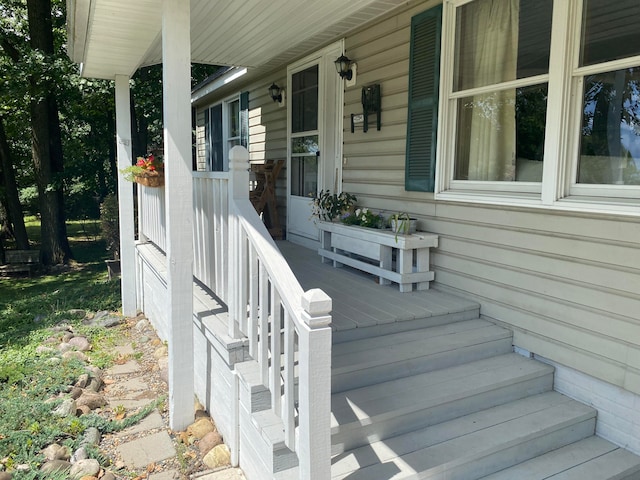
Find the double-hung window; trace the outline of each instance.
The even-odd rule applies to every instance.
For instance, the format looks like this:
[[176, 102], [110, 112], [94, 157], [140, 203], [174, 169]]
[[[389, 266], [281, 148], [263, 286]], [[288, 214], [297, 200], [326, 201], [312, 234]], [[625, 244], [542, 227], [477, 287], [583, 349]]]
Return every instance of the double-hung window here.
[[621, 197], [630, 201], [640, 198], [640, 27], [640, 0], [445, 0], [443, 13], [441, 70], [436, 193], [439, 198], [541, 204], [553, 206], [573, 201], [597, 208], [598, 203], [620, 203]]
[[233, 97], [206, 109], [204, 113], [205, 153], [206, 168], [210, 171], [228, 171], [228, 155], [231, 148], [237, 145], [248, 147], [248, 92], [237, 96]]

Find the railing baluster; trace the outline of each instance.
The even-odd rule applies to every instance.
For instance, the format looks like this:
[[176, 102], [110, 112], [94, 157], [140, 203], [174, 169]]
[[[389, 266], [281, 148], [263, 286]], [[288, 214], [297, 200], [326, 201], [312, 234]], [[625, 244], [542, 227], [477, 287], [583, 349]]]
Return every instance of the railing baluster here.
[[272, 409], [278, 416], [282, 416], [281, 409], [281, 361], [281, 299], [279, 294], [272, 284], [271, 293], [271, 374], [270, 378], [271, 402]]
[[283, 418], [285, 434], [285, 444], [290, 450], [295, 450], [295, 353], [294, 349], [295, 343], [295, 329], [289, 313], [285, 309], [284, 316], [284, 411]]
[[240, 239], [239, 263], [238, 274], [238, 289], [239, 313], [240, 331], [246, 335], [248, 334], [247, 321], [248, 291], [249, 280], [248, 275], [248, 240], [244, 231], [241, 230], [239, 235]]
[[262, 262], [261, 261], [259, 271], [259, 315], [260, 321], [259, 354], [259, 361], [261, 369], [261, 381], [263, 385], [268, 386], [269, 384], [268, 378], [269, 374], [269, 323], [268, 292], [268, 274]]
[[249, 355], [253, 358], [257, 358], [258, 348], [258, 303], [259, 285], [258, 258], [255, 249], [250, 245], [249, 250], [249, 315], [248, 335], [249, 341]]

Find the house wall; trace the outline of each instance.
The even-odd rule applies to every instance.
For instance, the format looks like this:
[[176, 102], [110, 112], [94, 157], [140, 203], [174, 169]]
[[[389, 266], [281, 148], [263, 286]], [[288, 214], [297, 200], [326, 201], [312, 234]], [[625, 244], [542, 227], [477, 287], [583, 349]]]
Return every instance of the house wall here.
[[[357, 62], [357, 84], [345, 90], [344, 131], [343, 190], [357, 195], [359, 204], [387, 212], [406, 211], [419, 218], [419, 228], [440, 234], [440, 245], [432, 256], [436, 287], [475, 299], [482, 304], [482, 316], [513, 329], [515, 345], [553, 361], [560, 372], [574, 372], [594, 382], [565, 382], [560, 384], [563, 391], [595, 405], [623, 403], [621, 392], [637, 400], [640, 391], [640, 222], [633, 216], [580, 213], [531, 207], [507, 207], [458, 202], [434, 201], [433, 194], [404, 191], [404, 181], [407, 116], [410, 23], [412, 16], [435, 6], [439, 1], [409, 1], [404, 7], [349, 35], [345, 40], [345, 53]], [[268, 78], [251, 81], [237, 87], [250, 91], [250, 154], [253, 162], [286, 157], [286, 108], [279, 108], [266, 94], [271, 81], [285, 86], [286, 73], [283, 69]], [[350, 115], [362, 113], [361, 87], [380, 82], [382, 97], [382, 130], [376, 131], [373, 115], [367, 134], [359, 124], [353, 134], [350, 130]], [[624, 409], [613, 408], [608, 418], [607, 437], [624, 446], [629, 435], [637, 435], [637, 424], [625, 418]], [[282, 171], [279, 184], [280, 214], [284, 216], [286, 172]], [[611, 385], [590, 393], [587, 385]]]
[[[249, 91], [249, 145], [250, 163], [255, 164], [260, 164], [267, 160], [273, 160], [286, 159], [287, 151], [287, 99], [281, 104], [274, 102], [268, 94], [268, 88], [274, 82], [283, 88], [287, 85], [285, 68], [258, 79], [250, 80], [241, 86], [221, 91], [215, 97], [203, 100], [196, 107], [196, 138], [197, 164], [199, 170], [206, 170], [204, 134], [204, 110], [209, 107], [219, 102], [227, 96], [237, 94], [241, 91]], [[286, 226], [286, 181], [287, 175], [286, 166], [280, 171], [276, 184], [277, 204], [280, 223], [282, 227]]]
[[[357, 62], [357, 86], [345, 89], [343, 189], [358, 196], [358, 204], [391, 212], [406, 211], [419, 218], [419, 228], [440, 234], [440, 245], [432, 257], [436, 286], [480, 301], [482, 316], [512, 328], [516, 345], [590, 377], [600, 379], [631, 394], [640, 394], [640, 223], [637, 217], [553, 211], [542, 209], [483, 205], [468, 203], [434, 201], [433, 194], [404, 191], [404, 176], [408, 83], [410, 22], [412, 16], [433, 6], [435, 2], [411, 2], [406, 8], [346, 37], [346, 54]], [[380, 82], [382, 97], [382, 130], [370, 128], [366, 134], [357, 125], [355, 134], [350, 132], [350, 114], [362, 113], [360, 98], [361, 87]], [[622, 432], [638, 431], [621, 413], [619, 420], [626, 425], [615, 425]], [[615, 388], [602, 393], [615, 395]]]

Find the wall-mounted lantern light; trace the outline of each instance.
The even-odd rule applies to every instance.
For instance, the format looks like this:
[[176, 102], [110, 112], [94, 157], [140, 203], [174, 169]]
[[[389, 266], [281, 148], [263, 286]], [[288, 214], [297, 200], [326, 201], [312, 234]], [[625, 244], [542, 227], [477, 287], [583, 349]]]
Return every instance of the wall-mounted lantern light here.
[[341, 78], [348, 80], [348, 81], [352, 79], [353, 75], [352, 65], [352, 61], [346, 56], [343, 54], [334, 61], [336, 69]]
[[271, 97], [274, 102], [282, 103], [282, 89], [274, 82], [268, 89], [270, 97]]

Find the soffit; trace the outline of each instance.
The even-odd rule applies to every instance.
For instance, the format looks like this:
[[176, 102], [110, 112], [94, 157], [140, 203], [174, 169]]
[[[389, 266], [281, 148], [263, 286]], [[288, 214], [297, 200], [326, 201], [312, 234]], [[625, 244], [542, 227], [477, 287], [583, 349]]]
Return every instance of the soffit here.
[[[191, 28], [192, 62], [197, 63], [250, 67], [276, 68], [342, 36], [349, 31], [407, 2], [403, 0], [310, 0], [303, 2], [296, 0], [191, 0]], [[84, 77], [113, 78], [116, 74], [131, 75], [141, 66], [160, 63], [162, 58], [161, 23], [161, 2], [154, 0], [69, 0], [71, 6], [69, 31], [70, 49], [73, 60], [83, 65], [82, 72]], [[83, 8], [90, 11], [85, 31], [81, 17]]]

